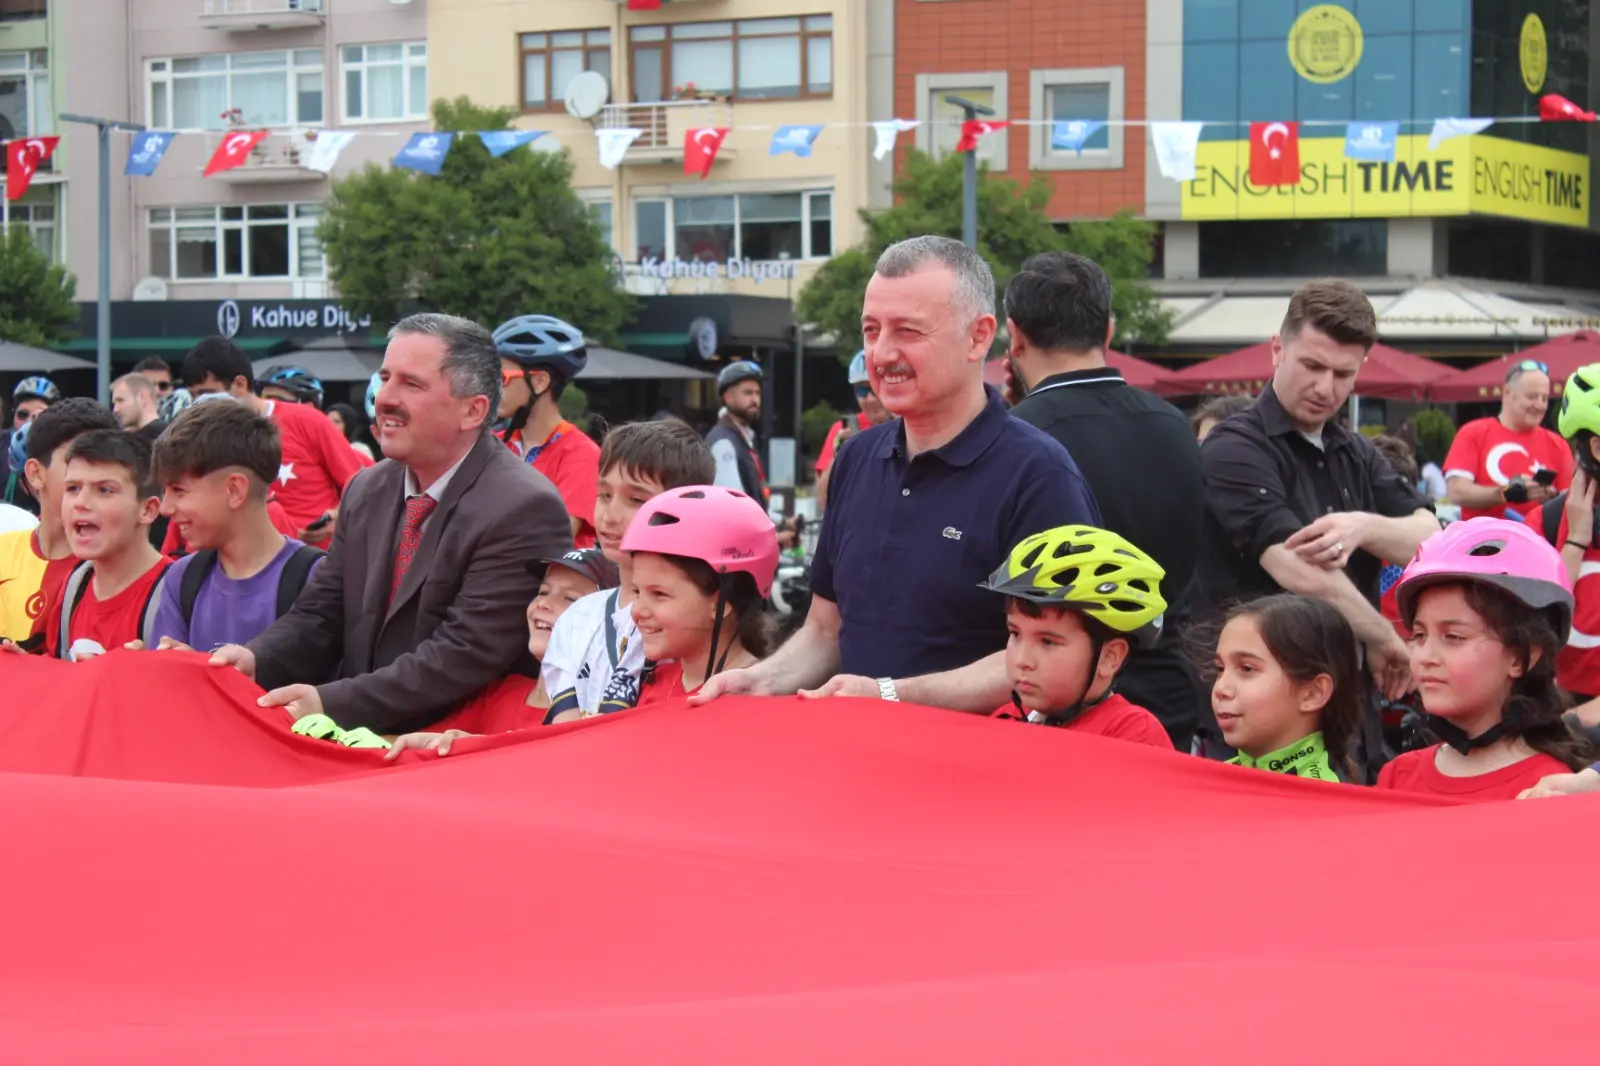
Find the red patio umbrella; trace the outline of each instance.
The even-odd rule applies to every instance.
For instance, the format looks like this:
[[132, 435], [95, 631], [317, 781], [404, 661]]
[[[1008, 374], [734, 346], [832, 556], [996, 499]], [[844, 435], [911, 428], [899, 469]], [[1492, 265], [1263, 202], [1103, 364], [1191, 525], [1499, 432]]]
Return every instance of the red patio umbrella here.
[[1468, 402], [1492, 400], [1499, 397], [1507, 373], [1514, 367], [1528, 360], [1548, 366], [1553, 392], [1559, 394], [1568, 377], [1579, 368], [1600, 361], [1600, 334], [1588, 331], [1579, 331], [1555, 338], [1542, 344], [1500, 357], [1460, 373], [1443, 387], [1434, 390], [1434, 398], [1449, 402]]
[[[1355, 393], [1362, 396], [1392, 399], [1440, 399], [1442, 387], [1460, 376], [1461, 372], [1434, 360], [1378, 344], [1371, 349], [1357, 379]], [[1273, 370], [1270, 341], [1225, 354], [1169, 374], [1162, 388], [1165, 394], [1176, 395], [1240, 392], [1259, 392], [1272, 377]]]
[[[1105, 356], [1108, 367], [1118, 370], [1129, 385], [1149, 391], [1161, 393], [1172, 373], [1156, 364], [1115, 351], [1108, 351]], [[1002, 358], [989, 361], [985, 366], [985, 382], [1003, 389], [1007, 361]]]

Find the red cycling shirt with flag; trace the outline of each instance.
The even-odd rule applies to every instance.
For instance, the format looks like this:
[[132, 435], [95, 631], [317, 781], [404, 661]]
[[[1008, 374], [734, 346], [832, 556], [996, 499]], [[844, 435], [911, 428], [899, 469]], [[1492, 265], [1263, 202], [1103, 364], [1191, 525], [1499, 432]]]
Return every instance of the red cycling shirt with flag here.
[[[1470, 422], [1458, 432], [1443, 465], [1445, 478], [1468, 477], [1474, 484], [1504, 488], [1515, 478], [1522, 477], [1531, 484], [1538, 470], [1555, 470], [1555, 489], [1564, 490], [1570, 485], [1575, 464], [1570, 448], [1558, 434], [1541, 426], [1522, 432], [1510, 430], [1495, 416]], [[1462, 518], [1487, 517], [1506, 517], [1507, 509], [1524, 518], [1541, 505], [1536, 500], [1521, 504], [1502, 504], [1489, 508], [1462, 508]]]

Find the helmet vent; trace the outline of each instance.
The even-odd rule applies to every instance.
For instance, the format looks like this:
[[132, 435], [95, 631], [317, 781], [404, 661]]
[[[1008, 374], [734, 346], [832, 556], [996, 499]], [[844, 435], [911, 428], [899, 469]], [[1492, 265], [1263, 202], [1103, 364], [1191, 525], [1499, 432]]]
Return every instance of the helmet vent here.
[[689, 499], [705, 499], [706, 495], [704, 491], [700, 490], [684, 491], [679, 494], [680, 498]]
[[1474, 547], [1466, 554], [1477, 557], [1486, 557], [1498, 555], [1506, 548], [1506, 542], [1499, 540], [1482, 542]]
[[675, 516], [658, 511], [650, 516], [648, 520], [648, 525], [652, 527], [675, 524], [679, 523], [680, 519]]

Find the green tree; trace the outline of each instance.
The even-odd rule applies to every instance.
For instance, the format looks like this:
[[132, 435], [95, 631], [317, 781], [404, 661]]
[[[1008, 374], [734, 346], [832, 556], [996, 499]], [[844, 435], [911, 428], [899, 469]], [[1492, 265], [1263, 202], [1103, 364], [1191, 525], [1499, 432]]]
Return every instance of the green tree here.
[[[518, 314], [549, 314], [569, 321], [594, 340], [612, 342], [633, 311], [633, 300], [617, 283], [613, 270], [614, 256], [590, 210], [571, 189], [572, 166], [566, 154], [518, 149], [495, 160], [475, 135], [457, 135], [438, 177], [375, 164], [336, 183], [319, 231], [328, 260], [330, 278], [351, 310], [389, 324], [417, 305], [467, 317], [491, 327]], [[463, 97], [434, 104], [435, 128], [456, 131], [508, 130], [514, 110], [479, 108]]]
[[13, 226], [0, 240], [0, 339], [36, 347], [46, 348], [71, 336], [79, 319], [78, 306], [74, 303], [76, 278], [59, 265], [53, 265], [37, 246], [25, 226]]
[[[1171, 314], [1163, 309], [1146, 282], [1156, 228], [1125, 211], [1107, 220], [1075, 223], [1064, 234], [1053, 225], [1045, 211], [1052, 191], [1048, 180], [1038, 174], [1026, 185], [993, 175], [980, 166], [977, 194], [979, 251], [991, 265], [1001, 289], [1031, 254], [1067, 249], [1097, 260], [1114, 282], [1118, 342], [1135, 336], [1145, 344], [1162, 342], [1171, 328]], [[893, 187], [895, 206], [879, 213], [861, 212], [868, 233], [863, 241], [825, 263], [801, 292], [796, 311], [801, 320], [846, 340], [840, 347], [852, 349], [859, 335], [862, 299], [876, 259], [893, 242], [931, 233], [960, 239], [962, 231], [963, 155], [952, 153], [937, 161], [924, 153], [912, 152]]]

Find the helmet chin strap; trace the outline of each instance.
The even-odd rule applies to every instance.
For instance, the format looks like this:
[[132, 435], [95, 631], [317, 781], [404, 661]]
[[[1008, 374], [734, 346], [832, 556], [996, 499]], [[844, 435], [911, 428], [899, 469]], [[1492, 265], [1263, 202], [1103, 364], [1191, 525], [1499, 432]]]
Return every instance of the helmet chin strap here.
[[1462, 755], [1467, 755], [1476, 750], [1490, 746], [1506, 736], [1506, 723], [1502, 721], [1475, 737], [1469, 737], [1466, 732], [1449, 720], [1433, 715], [1425, 715], [1424, 720], [1427, 728], [1440, 738], [1440, 740]]
[[1089, 710], [1098, 705], [1111, 695], [1112, 686], [1108, 685], [1106, 691], [1097, 698], [1090, 700], [1088, 694], [1097, 676], [1105, 641], [1098, 636], [1093, 636], [1091, 640], [1092, 653], [1090, 674], [1079, 695], [1067, 709], [1047, 714], [1040, 712], [1031, 712], [1023, 707], [1016, 692], [1012, 692], [1012, 702], [1026, 721], [1056, 727], [1068, 726]]
[[702, 680], [702, 684], [721, 671], [731, 650], [733, 640], [718, 661], [717, 654], [727, 601], [725, 578], [718, 576], [718, 592], [716, 601], [710, 648], [705, 676]]
[[507, 422], [505, 431], [507, 435], [519, 434], [526, 424], [536, 403], [544, 393], [539, 393], [534, 387], [531, 376], [532, 370], [523, 367], [522, 374], [522, 379], [527, 385], [531, 398], [515, 412]]

